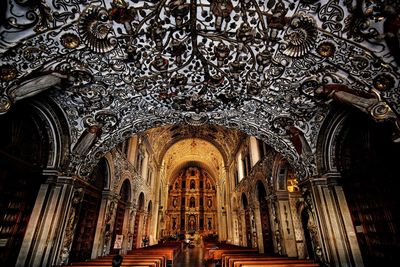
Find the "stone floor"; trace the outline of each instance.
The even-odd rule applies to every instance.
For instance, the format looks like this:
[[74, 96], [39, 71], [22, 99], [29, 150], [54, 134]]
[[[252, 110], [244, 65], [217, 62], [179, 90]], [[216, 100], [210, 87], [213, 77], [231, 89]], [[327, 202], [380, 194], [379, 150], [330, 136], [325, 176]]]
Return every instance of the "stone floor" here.
[[203, 252], [204, 254], [203, 248], [197, 247], [192, 248], [188, 248], [186, 247], [178, 257], [176, 261], [175, 262], [174, 267], [202, 267], [204, 266], [203, 259]]

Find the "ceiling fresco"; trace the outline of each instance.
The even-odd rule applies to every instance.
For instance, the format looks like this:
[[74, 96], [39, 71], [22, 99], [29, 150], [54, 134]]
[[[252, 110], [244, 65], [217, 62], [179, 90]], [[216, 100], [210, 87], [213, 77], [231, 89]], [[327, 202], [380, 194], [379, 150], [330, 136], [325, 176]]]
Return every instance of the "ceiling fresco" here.
[[228, 166], [231, 156], [235, 154], [237, 148], [246, 136], [245, 133], [232, 129], [227, 129], [227, 128], [215, 125], [210, 125], [194, 126], [186, 124], [181, 124], [177, 125], [171, 125], [150, 129], [145, 134], [159, 162], [162, 162], [164, 156], [169, 148], [179, 141], [187, 139], [201, 139], [211, 144], [219, 150], [223, 159], [224, 164]]
[[301, 0], [297, 1], [275, 0], [264, 1], [248, 0], [164, 0], [158, 1], [112, 0], [6, 0], [0, 7], [0, 85], [0, 113], [7, 113], [17, 101], [44, 92], [63, 108], [70, 125], [72, 156], [70, 170], [84, 176], [102, 155], [130, 135], [167, 124], [185, 123], [192, 126], [217, 125], [240, 130], [263, 140], [287, 158], [296, 170], [299, 178], [316, 174], [315, 153], [317, 135], [329, 108], [328, 100], [334, 99], [354, 106], [370, 114], [376, 120], [391, 120], [399, 123], [399, 43], [400, 7], [396, 1], [348, 0]]
[[176, 178], [177, 173], [187, 166], [199, 166], [206, 169], [211, 173], [213, 177], [223, 178], [225, 163], [220, 151], [211, 143], [202, 139], [194, 138], [187, 138], [189, 139], [182, 140], [175, 143], [167, 150], [163, 158], [164, 172], [170, 176], [166, 178], [169, 181]]

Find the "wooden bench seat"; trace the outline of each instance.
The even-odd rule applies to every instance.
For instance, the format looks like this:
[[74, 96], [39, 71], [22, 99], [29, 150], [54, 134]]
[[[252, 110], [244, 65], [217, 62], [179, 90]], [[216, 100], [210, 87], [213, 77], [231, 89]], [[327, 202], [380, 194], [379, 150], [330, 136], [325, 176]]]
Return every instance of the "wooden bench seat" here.
[[[132, 257], [126, 257], [125, 255], [122, 263], [121, 266], [136, 266], [134, 265], [140, 266], [163, 267], [167, 266], [166, 265], [166, 260], [164, 256], [158, 256], [150, 255], [152, 256], [140, 255], [136, 255]], [[87, 267], [92, 266], [90, 267], [97, 266], [111, 266], [113, 255], [109, 255], [104, 257], [88, 261], [71, 263], [71, 266], [77, 267], [80, 266], [80, 267], [85, 266]]]
[[257, 259], [253, 259], [251, 260], [238, 260], [234, 261], [232, 267], [245, 267], [253, 266], [251, 267], [259, 266], [280, 267], [319, 267], [319, 264], [314, 263], [304, 262], [304, 260], [292, 260], [288, 259], [280, 260], [267, 260]]
[[173, 265], [174, 261], [178, 255], [179, 251], [171, 249], [156, 248], [151, 250], [147, 249], [137, 249], [127, 252], [129, 253], [123, 257], [128, 257], [137, 255], [156, 256], [165, 256], [166, 258], [166, 265]]
[[254, 259], [273, 260], [280, 260], [285, 259], [287, 258], [279, 257], [275, 257], [267, 256], [260, 254], [255, 254], [250, 256], [249, 254], [224, 254], [222, 255], [221, 266], [223, 267], [227, 267], [232, 266], [232, 262], [236, 260], [250, 260]]
[[249, 248], [241, 247], [233, 246], [235, 247], [223, 248], [212, 248], [207, 251], [207, 249], [204, 255], [204, 259], [208, 266], [213, 265], [217, 266], [221, 266], [222, 256], [224, 254], [230, 253], [233, 254], [238, 253], [236, 254], [243, 253], [249, 253], [254, 254], [258, 253], [258, 250], [254, 248]]
[[319, 267], [319, 265], [317, 264], [307, 264], [301, 263], [297, 264], [287, 263], [278, 263], [274, 264], [272, 263], [268, 263], [258, 262], [260, 263], [254, 262], [250, 262], [248, 263], [242, 263], [239, 265], [235, 265], [235, 267]]
[[[126, 254], [123, 258], [123, 263], [130, 263], [138, 261], [154, 261], [157, 265], [157, 267], [166, 267], [167, 263], [166, 257], [161, 255], [134, 255], [126, 256]], [[105, 257], [93, 260], [95, 262], [103, 261], [110, 262], [112, 261], [112, 257], [109, 257], [107, 256]]]
[[[106, 266], [110, 267], [112, 265], [111, 261], [96, 261], [89, 261], [87, 262], [80, 262], [73, 265], [71, 266], [78, 267], [101, 267]], [[159, 265], [155, 262], [153, 261], [149, 261], [139, 260], [137, 261], [125, 262], [123, 261], [121, 265], [121, 267], [125, 267], [123, 266], [130, 267], [134, 266], [147, 267], [156, 267]]]

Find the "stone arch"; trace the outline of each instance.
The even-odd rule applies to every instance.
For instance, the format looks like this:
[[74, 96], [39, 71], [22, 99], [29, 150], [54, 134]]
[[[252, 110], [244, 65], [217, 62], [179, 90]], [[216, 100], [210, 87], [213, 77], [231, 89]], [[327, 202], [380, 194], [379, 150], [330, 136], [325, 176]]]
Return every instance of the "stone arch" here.
[[278, 154], [275, 158], [273, 166], [272, 178], [273, 184], [273, 190], [278, 191], [287, 191], [287, 173], [288, 171], [291, 167], [286, 159], [282, 157], [282, 156]]
[[258, 239], [260, 250], [260, 252], [269, 253], [274, 253], [273, 243], [271, 223], [270, 216], [270, 211], [267, 199], [267, 193], [264, 182], [263, 180], [257, 180], [255, 187], [255, 194], [257, 201], [258, 208], [260, 221], [259, 221], [261, 229], [257, 232], [262, 235]]
[[102, 219], [99, 217], [102, 199], [103, 190], [107, 187], [107, 183], [109, 180], [108, 165], [107, 161], [104, 157], [99, 160], [97, 165], [89, 176], [90, 186], [86, 186], [82, 188], [83, 197], [81, 203], [75, 206], [76, 212], [78, 217], [71, 247], [69, 261], [72, 262], [83, 261], [91, 258], [92, 253], [95, 248], [96, 232], [98, 232], [97, 227], [99, 225], [98, 221]]
[[137, 203], [137, 207], [138, 211], [144, 211], [145, 203], [145, 196], [143, 192], [142, 191], [139, 195], [138, 201]]
[[297, 204], [297, 212], [300, 218], [303, 232], [305, 251], [307, 254], [306, 256], [311, 259], [315, 259], [315, 250], [318, 244], [315, 242], [315, 238], [310, 231], [313, 231], [314, 224], [314, 220], [312, 212], [309, 207], [308, 207], [304, 201], [299, 201]]
[[65, 115], [61, 109], [54, 101], [46, 97], [42, 97], [44, 98], [36, 99], [30, 104], [36, 112], [37, 115], [44, 124], [44, 128], [47, 133], [49, 141], [49, 155], [47, 164], [47, 168], [57, 169], [61, 169], [65, 166], [68, 159], [68, 154], [62, 152], [67, 150], [68, 152], [71, 141], [69, 136], [69, 132], [67, 119]]
[[[51, 194], [52, 187], [45, 185], [47, 179], [46, 175], [56, 177], [56, 172], [50, 170], [58, 169], [63, 162], [63, 156], [60, 150], [63, 146], [62, 130], [55, 130], [57, 117], [53, 116], [50, 111], [41, 106], [23, 103], [18, 103], [12, 111], [0, 117], [0, 122], [2, 129], [0, 133], [0, 171], [1, 177], [0, 186], [2, 190], [2, 198], [6, 202], [2, 202], [2, 215], [11, 219], [10, 223], [16, 226], [9, 229], [9, 235], [18, 237], [10, 239], [2, 249], [0, 256], [0, 265], [4, 266], [25, 265], [22, 263], [28, 255], [24, 251], [19, 255], [18, 253], [22, 245], [28, 248], [35, 245], [34, 235], [39, 238], [50, 234], [45, 229], [39, 233], [36, 228], [29, 225], [31, 218], [38, 218], [36, 223], [41, 221], [39, 214], [46, 209], [46, 201], [38, 201], [41, 195], [44, 199]], [[18, 211], [9, 207], [18, 206]], [[20, 196], [16, 197], [14, 192], [19, 192]], [[56, 221], [57, 218], [50, 218]]]
[[142, 237], [145, 233], [145, 229], [143, 229], [143, 227], [145, 216], [145, 196], [143, 192], [140, 192], [137, 202], [136, 209], [136, 214], [134, 223], [133, 238], [133, 243], [132, 243], [134, 248], [140, 247], [142, 245], [141, 240]]
[[122, 183], [119, 191], [120, 193], [121, 200], [127, 203], [131, 202], [132, 198], [132, 192], [131, 183], [129, 179], [127, 177]]
[[241, 196], [241, 208], [243, 209], [247, 209], [249, 205], [248, 199], [245, 193], [243, 192]]
[[115, 180], [116, 182], [115, 175], [115, 167], [113, 157], [111, 153], [106, 153], [103, 157], [107, 165], [108, 178], [107, 181], [105, 188], [111, 190], [114, 186]]
[[348, 109], [340, 108], [337, 106], [333, 106], [325, 118], [320, 130], [318, 134], [317, 143], [316, 145], [318, 153], [316, 156], [317, 173], [322, 174], [329, 172], [337, 172], [336, 155], [337, 139], [349, 114]]
[[243, 226], [245, 236], [243, 237], [242, 237], [244, 242], [248, 247], [252, 247], [253, 241], [253, 233], [252, 228], [251, 217], [250, 204], [247, 195], [243, 192], [241, 196], [241, 203], [244, 214]]
[[119, 244], [115, 243], [117, 235], [121, 235], [126, 234], [126, 229], [128, 224], [129, 212], [129, 206], [131, 198], [132, 193], [131, 192], [131, 184], [129, 179], [124, 179], [118, 192], [119, 198], [117, 202], [116, 211], [113, 230], [111, 240], [111, 248], [110, 253], [113, 254], [118, 253], [119, 249], [123, 249], [123, 243]]
[[[341, 186], [348, 208], [353, 226], [356, 230], [356, 236], [360, 249], [364, 264], [372, 266], [380, 265], [385, 266], [395, 259], [400, 248], [400, 218], [396, 215], [400, 214], [398, 189], [400, 185], [398, 177], [399, 170], [398, 157], [400, 150], [400, 144], [392, 142], [393, 126], [387, 122], [377, 123], [364, 113], [358, 112], [351, 112], [346, 118], [336, 145], [336, 158], [338, 172], [337, 187]], [[387, 249], [386, 244], [392, 244], [391, 249]]]

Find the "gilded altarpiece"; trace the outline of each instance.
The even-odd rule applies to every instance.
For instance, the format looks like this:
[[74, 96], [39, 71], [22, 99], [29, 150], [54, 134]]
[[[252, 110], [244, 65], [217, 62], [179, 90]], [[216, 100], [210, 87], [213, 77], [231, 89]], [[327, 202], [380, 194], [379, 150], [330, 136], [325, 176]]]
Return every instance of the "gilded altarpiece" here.
[[218, 224], [217, 220], [216, 191], [215, 182], [207, 171], [199, 167], [188, 167], [181, 170], [176, 177], [172, 179], [169, 189], [168, 208], [167, 212], [169, 219], [165, 235], [170, 236], [182, 234], [188, 237], [200, 234], [200, 235], [217, 234]]

